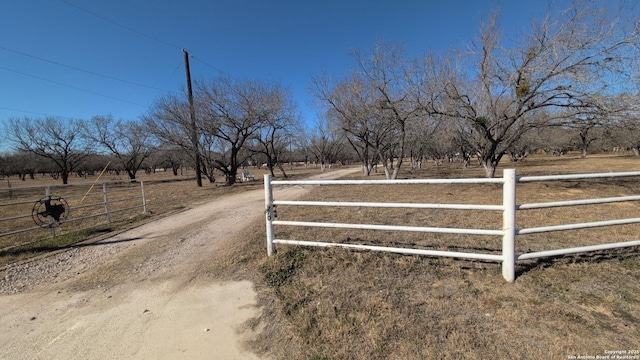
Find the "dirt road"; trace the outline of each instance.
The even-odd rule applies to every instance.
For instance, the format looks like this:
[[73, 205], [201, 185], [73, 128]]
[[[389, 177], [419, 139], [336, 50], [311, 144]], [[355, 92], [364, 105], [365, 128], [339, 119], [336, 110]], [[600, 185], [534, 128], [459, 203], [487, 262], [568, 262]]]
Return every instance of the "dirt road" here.
[[[206, 276], [205, 266], [212, 261], [223, 240], [264, 214], [264, 191], [256, 190], [219, 199], [201, 206], [158, 220], [90, 245], [75, 248], [55, 255], [0, 271], [0, 359], [258, 359], [242, 345], [244, 341], [258, 335], [245, 329], [241, 331], [241, 325], [260, 314], [252, 282], [218, 282]], [[278, 200], [294, 199], [307, 190], [295, 187], [278, 192]], [[338, 178], [356, 170], [341, 170], [322, 174], [314, 178]]]

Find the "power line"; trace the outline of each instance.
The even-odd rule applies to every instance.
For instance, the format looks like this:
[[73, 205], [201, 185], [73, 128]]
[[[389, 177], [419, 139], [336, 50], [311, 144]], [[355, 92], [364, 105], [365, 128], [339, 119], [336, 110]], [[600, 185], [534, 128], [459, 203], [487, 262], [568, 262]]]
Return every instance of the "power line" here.
[[0, 110], [14, 111], [16, 112], [32, 114], [36, 115], [56, 117], [59, 118], [73, 119], [75, 118], [65, 116], [55, 115], [48, 114], [30, 111], [23, 110], [11, 108], [4, 107], [0, 107]]
[[[185, 48], [172, 43], [163, 40], [153, 36], [144, 33], [130, 27], [109, 19], [105, 17], [94, 12], [88, 10], [70, 2], [66, 0], [58, 0], [64, 3], [88, 14], [98, 18], [111, 24], [115, 25], [124, 29], [157, 42], [167, 46], [182, 50]], [[190, 53], [189, 56], [200, 62], [205, 65], [221, 73], [226, 74], [225, 72], [214, 66], [209, 64], [201, 59], [197, 58]]]
[[214, 66], [207, 63], [191, 54], [190, 53], [190, 57], [198, 61], [206, 66], [207, 66], [219, 72], [220, 73], [227, 75], [229, 75], [225, 73], [225, 72]]
[[[59, 1], [97, 18], [101, 20], [109, 23], [146, 38], [170, 47], [182, 50], [185, 48], [169, 42], [165, 41], [156, 37], [152, 36], [137, 30], [129, 26], [124, 25], [120, 23], [107, 18], [101, 15], [86, 9], [82, 7], [72, 3], [66, 0], [59, 0]], [[189, 56], [200, 62], [205, 65], [223, 74], [228, 75], [223, 71], [216, 67], [200, 59], [193, 56], [193, 54], [189, 54]]]
[[141, 32], [130, 27], [126, 26], [93, 12], [65, 0], [59, 0], [68, 5], [86, 13], [107, 22], [139, 35], [173, 48], [182, 49], [182, 47], [176, 45], [165, 41], [155, 37]]
[[1, 66], [0, 65], [0, 69], [7, 71], [16, 73], [25, 76], [52, 83], [81, 91], [97, 95], [127, 103], [138, 106], [143, 107], [145, 106], [134, 102], [133, 102], [115, 97], [85, 89], [74, 86], [51, 80], [34, 75], [26, 73], [12, 69]]
[[181, 61], [176, 67], [173, 72], [172, 75], [173, 75], [183, 66], [183, 62]]
[[68, 65], [51, 60], [46, 59], [15, 50], [0, 46], [0, 49], [10, 52], [42, 61], [50, 63], [67, 68], [101, 77], [125, 83], [155, 90], [165, 91], [169, 91], [169, 90], [146, 85], [125, 80], [87, 70]]

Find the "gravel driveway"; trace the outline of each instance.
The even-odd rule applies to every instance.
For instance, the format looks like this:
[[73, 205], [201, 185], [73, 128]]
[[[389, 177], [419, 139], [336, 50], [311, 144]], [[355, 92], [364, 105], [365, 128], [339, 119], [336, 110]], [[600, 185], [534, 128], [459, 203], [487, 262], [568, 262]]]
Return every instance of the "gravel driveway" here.
[[[264, 210], [264, 191], [255, 190], [218, 199], [206, 204], [141, 226], [86, 246], [81, 246], [30, 262], [0, 270], [0, 359], [258, 359], [241, 345], [244, 341], [257, 335], [240, 326], [260, 314], [252, 282], [219, 282], [207, 277], [204, 270], [225, 238], [239, 231], [262, 215]], [[307, 191], [300, 186], [278, 191], [278, 200], [293, 199]], [[320, 174], [314, 178], [338, 178], [358, 169], [349, 169]]]

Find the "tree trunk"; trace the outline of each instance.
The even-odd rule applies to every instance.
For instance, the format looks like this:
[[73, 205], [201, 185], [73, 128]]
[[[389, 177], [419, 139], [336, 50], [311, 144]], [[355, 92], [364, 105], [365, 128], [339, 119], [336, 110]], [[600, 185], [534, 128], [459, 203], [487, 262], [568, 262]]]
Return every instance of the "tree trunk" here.
[[362, 164], [362, 170], [364, 175], [369, 176], [370, 176], [374, 166], [373, 164], [367, 161]]
[[236, 183], [237, 169], [238, 168], [233, 168], [227, 172], [225, 172], [225, 186], [230, 186]]
[[[391, 179], [393, 180], [397, 179], [402, 165], [403, 164], [403, 160], [402, 157], [399, 157], [398, 161], [393, 171]], [[393, 158], [391, 161], [393, 162]]]
[[275, 177], [274, 168], [275, 167], [271, 164], [269, 164], [268, 167], [270, 173], [272, 177]]
[[278, 166], [278, 167], [282, 173], [284, 178], [288, 178], [288, 176], [285, 171], [284, 166], [279, 161]]
[[385, 174], [385, 178], [388, 180], [391, 179], [391, 170], [387, 159], [385, 158], [387, 157], [383, 157], [383, 162], [382, 160], [383, 165], [383, 169]]
[[580, 131], [581, 147], [581, 158], [583, 158], [583, 159], [587, 157], [589, 144], [591, 142], [588, 137], [588, 130], [589, 129]]
[[482, 158], [481, 163], [485, 171], [485, 176], [488, 178], [494, 178], [495, 176], [496, 169], [499, 162], [499, 161], [493, 158], [489, 158], [487, 159], [483, 159]]

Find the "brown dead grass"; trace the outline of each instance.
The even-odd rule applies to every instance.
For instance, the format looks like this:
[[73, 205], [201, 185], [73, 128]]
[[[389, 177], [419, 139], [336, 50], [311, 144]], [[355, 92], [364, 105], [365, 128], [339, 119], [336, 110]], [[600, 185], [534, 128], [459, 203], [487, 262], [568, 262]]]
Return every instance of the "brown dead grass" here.
[[[325, 359], [548, 359], [565, 359], [571, 355], [605, 355], [604, 350], [637, 349], [640, 338], [640, 248], [631, 248], [565, 256], [517, 263], [517, 279], [513, 284], [502, 280], [500, 263], [343, 250], [280, 246], [275, 256], [266, 258], [264, 224], [257, 224], [223, 253], [224, 260], [212, 267], [212, 272], [234, 277], [234, 269], [261, 269], [262, 279], [248, 270], [262, 295], [263, 317], [250, 325], [264, 327], [261, 339], [253, 343], [255, 349], [276, 358]], [[285, 220], [356, 222], [500, 229], [502, 215], [466, 211], [341, 209], [290, 207], [280, 206], [277, 218]], [[467, 203], [501, 203], [501, 188], [496, 185], [413, 185], [404, 187], [351, 187], [347, 189], [331, 186], [315, 187], [306, 198], [316, 200], [393, 201]], [[489, 237], [276, 227], [277, 238], [392, 245], [445, 250], [500, 253], [501, 238]], [[627, 180], [568, 181], [521, 185], [518, 189], [518, 203], [639, 194], [640, 186], [637, 179]], [[640, 165], [636, 157], [592, 156], [586, 159], [534, 157], [518, 164], [505, 162], [505, 167], [516, 167], [519, 175], [535, 175], [638, 170]], [[625, 226], [524, 236], [517, 239], [517, 253], [638, 239], [640, 226]], [[527, 227], [608, 219], [638, 217], [639, 203], [566, 208], [560, 211], [518, 212], [518, 227]], [[477, 168], [462, 169], [457, 163], [435, 169], [430, 163], [424, 170], [403, 173], [406, 178], [441, 177], [482, 177], [482, 170]]]

